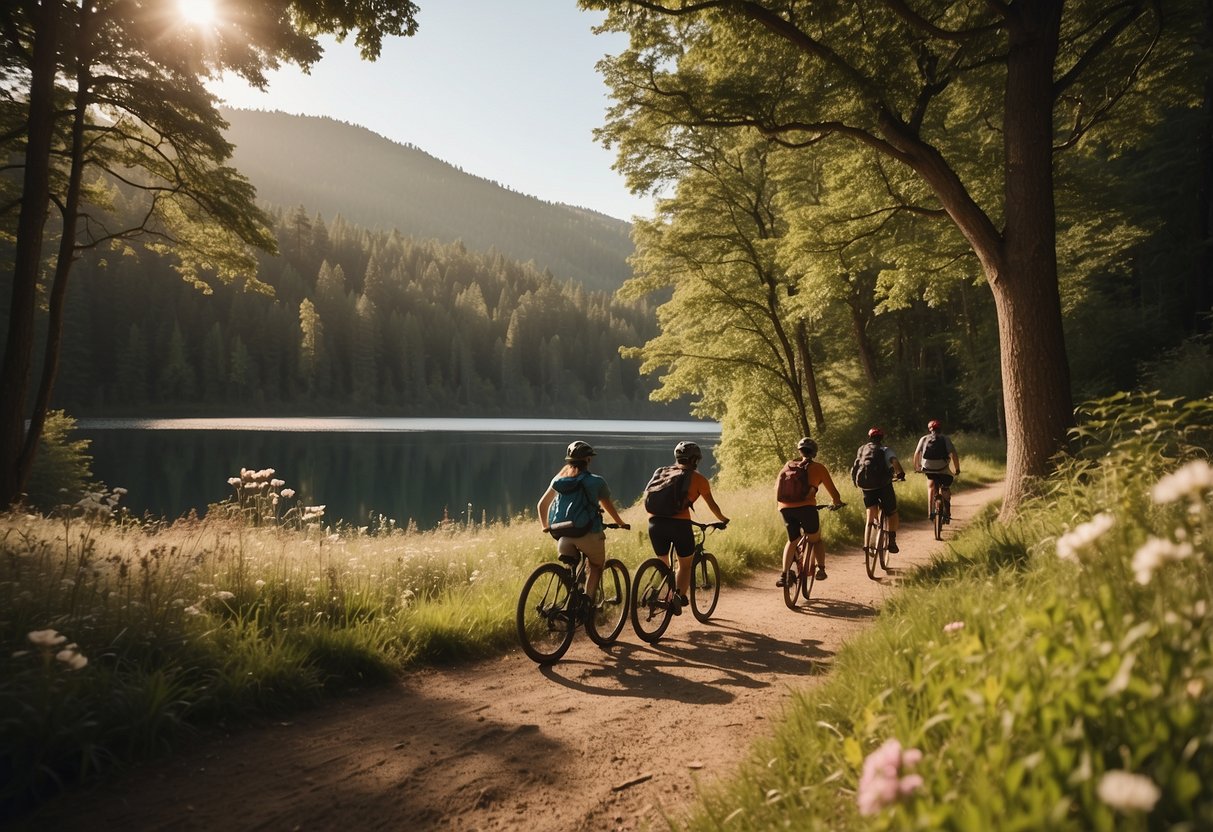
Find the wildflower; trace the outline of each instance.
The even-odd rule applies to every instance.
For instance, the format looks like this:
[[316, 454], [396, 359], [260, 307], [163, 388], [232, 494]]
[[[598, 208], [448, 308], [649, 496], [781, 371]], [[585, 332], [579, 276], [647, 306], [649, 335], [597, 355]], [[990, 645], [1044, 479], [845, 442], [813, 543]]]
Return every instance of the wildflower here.
[[923, 779], [917, 774], [902, 776], [902, 769], [916, 765], [922, 758], [922, 752], [917, 749], [904, 749], [896, 738], [891, 738], [865, 759], [857, 793], [859, 813], [864, 816], [874, 815], [904, 796], [911, 794], [923, 786]]
[[1159, 788], [1149, 777], [1120, 770], [1113, 770], [1105, 773], [1098, 784], [1097, 792], [1101, 800], [1110, 807], [1127, 813], [1135, 811], [1150, 812], [1161, 796]]
[[184, 609], [184, 613], [188, 615], [194, 616], [201, 615], [202, 611], [195, 605], [190, 605]]
[[221, 590], [213, 594], [212, 597], [220, 601], [226, 601], [231, 600], [236, 596], [230, 591]]
[[50, 648], [65, 643], [67, 639], [55, 630], [49, 629], [32, 631], [26, 635], [31, 643], [40, 648]]
[[126, 488], [120, 487], [115, 487], [112, 491], [113, 495], [120, 497], [125, 495], [129, 492]]
[[280, 479], [275, 478], [270, 481], [270, 486], [276, 489], [280, 488], [285, 485], [285, 481]]
[[239, 486], [242, 481], [239, 477], [232, 477], [227, 480], [229, 485], [235, 486]]
[[945, 633], [952, 633], [964, 629], [965, 625], [964, 621], [956, 620], [958, 621], [953, 621], [947, 624], [942, 628]]
[[469, 583], [475, 583], [479, 579], [480, 575], [480, 570], [474, 570], [471, 574], [469, 578]]
[[1114, 523], [1114, 517], [1107, 513], [1101, 513], [1085, 523], [1081, 524], [1071, 531], [1065, 534], [1057, 540], [1056, 548], [1058, 557], [1064, 560], [1077, 561], [1080, 550], [1089, 546], [1110, 529]]
[[254, 586], [258, 589], [263, 588], [266, 583], [264, 580], [259, 579], [255, 581]]
[[283, 498], [289, 499], [294, 497], [296, 492], [292, 489], [286, 488], [288, 489], [283, 489], [280, 493]]
[[1153, 501], [1157, 504], [1164, 504], [1174, 502], [1184, 498], [1197, 498], [1205, 491], [1213, 489], [1213, 467], [1203, 460], [1195, 460], [1159, 480], [1152, 490]]
[[1194, 552], [1190, 543], [1177, 544], [1170, 541], [1151, 536], [1134, 554], [1131, 565], [1137, 582], [1144, 585], [1150, 582], [1155, 571], [1167, 562], [1183, 560], [1190, 556]]
[[57, 660], [66, 664], [69, 670], [80, 670], [88, 664], [88, 659], [76, 649], [76, 645], [70, 645], [70, 649], [66, 649], [59, 651], [56, 655]]

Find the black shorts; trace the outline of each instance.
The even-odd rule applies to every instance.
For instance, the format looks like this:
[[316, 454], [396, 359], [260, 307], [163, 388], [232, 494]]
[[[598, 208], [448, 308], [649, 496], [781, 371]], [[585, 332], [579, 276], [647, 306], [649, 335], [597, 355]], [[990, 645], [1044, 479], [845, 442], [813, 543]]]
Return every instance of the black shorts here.
[[883, 508], [885, 515], [891, 515], [897, 511], [897, 500], [893, 484], [890, 483], [880, 489], [863, 490], [863, 500], [865, 507], [879, 506]]
[[689, 557], [693, 555], [695, 542], [691, 521], [687, 519], [657, 516], [649, 516], [649, 537], [655, 554], [659, 557], [666, 557], [672, 546], [679, 557]]
[[780, 512], [784, 519], [789, 541], [794, 542], [798, 540], [802, 533], [810, 535], [815, 534], [820, 531], [820, 520], [818, 507], [814, 505], [780, 508]]
[[949, 488], [954, 480], [954, 476], [948, 473], [942, 472], [924, 472], [929, 480], [944, 488]]

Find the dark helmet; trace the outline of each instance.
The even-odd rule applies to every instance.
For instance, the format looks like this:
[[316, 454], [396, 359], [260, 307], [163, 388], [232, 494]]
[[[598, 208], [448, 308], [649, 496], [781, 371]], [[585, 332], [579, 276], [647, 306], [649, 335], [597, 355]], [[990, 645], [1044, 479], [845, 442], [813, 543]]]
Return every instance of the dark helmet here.
[[797, 447], [804, 457], [809, 458], [815, 456], [818, 451], [818, 445], [816, 441], [809, 437], [804, 437], [798, 442]]
[[940, 430], [942, 426], [939, 420], [935, 419], [931, 419], [928, 423], [927, 427], [928, 431], [936, 431]]
[[873, 426], [868, 432], [869, 439], [878, 441], [884, 438], [884, 433], [881, 428]]
[[584, 441], [578, 440], [570, 444], [566, 451], [566, 461], [585, 460], [592, 456], [596, 455], [592, 447]]
[[696, 462], [702, 458], [702, 451], [696, 443], [687, 441], [683, 441], [678, 443], [674, 450], [674, 457], [677, 462]]

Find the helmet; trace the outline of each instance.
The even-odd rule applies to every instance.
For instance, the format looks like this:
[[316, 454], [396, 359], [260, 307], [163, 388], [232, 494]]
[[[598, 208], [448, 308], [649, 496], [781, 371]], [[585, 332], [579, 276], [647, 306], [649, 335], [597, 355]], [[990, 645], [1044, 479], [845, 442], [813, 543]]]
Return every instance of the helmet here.
[[931, 419], [928, 423], [927, 427], [928, 431], [936, 431], [941, 429], [941, 425], [940, 421], [936, 419]]
[[797, 448], [806, 458], [815, 456], [818, 451], [818, 445], [815, 440], [809, 437], [804, 437], [797, 443]]
[[596, 454], [590, 445], [583, 441], [577, 440], [570, 444], [566, 451], [566, 461], [585, 460]]
[[674, 450], [674, 456], [676, 461], [681, 462], [694, 462], [702, 459], [702, 453], [699, 447], [695, 442], [683, 441], [678, 443]]
[[873, 426], [868, 432], [869, 439], [875, 439], [873, 440], [883, 439], [884, 435], [883, 430], [878, 427]]

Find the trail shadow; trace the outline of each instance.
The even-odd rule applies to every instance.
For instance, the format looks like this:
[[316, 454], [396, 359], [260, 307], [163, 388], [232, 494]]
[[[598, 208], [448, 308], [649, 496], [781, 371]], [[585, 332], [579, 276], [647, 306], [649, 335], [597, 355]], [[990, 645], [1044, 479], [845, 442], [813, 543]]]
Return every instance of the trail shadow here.
[[869, 604], [839, 599], [814, 597], [810, 599], [808, 607], [801, 608], [805, 614], [820, 615], [824, 617], [857, 620], [873, 618], [877, 615], [877, 609]]

